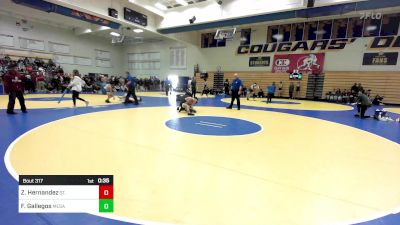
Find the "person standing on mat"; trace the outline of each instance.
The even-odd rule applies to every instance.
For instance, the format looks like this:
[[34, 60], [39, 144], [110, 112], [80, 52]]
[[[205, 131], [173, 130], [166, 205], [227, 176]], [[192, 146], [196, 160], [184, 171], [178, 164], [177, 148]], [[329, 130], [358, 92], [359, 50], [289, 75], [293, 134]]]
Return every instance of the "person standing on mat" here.
[[365, 113], [368, 108], [372, 106], [372, 102], [371, 101], [365, 93], [364, 89], [363, 91], [359, 91], [358, 96], [358, 102], [357, 106], [358, 114], [354, 115], [357, 117], [364, 118], [368, 118], [371, 116], [365, 116]]
[[267, 103], [272, 103], [272, 99], [274, 96], [275, 90], [276, 88], [275, 83], [273, 83], [267, 87], [267, 93], [268, 91], [267, 98]]
[[82, 87], [86, 85], [85, 81], [80, 77], [79, 71], [75, 69], [73, 72], [72, 76], [73, 76], [72, 80], [68, 86], [72, 91], [72, 94], [73, 106], [76, 107], [76, 101], [77, 99], [81, 101], [85, 102], [86, 106], [90, 105], [89, 104], [89, 102], [79, 97], [80, 92], [82, 92]]
[[111, 103], [110, 100], [112, 98], [114, 98], [114, 87], [113, 82], [109, 80], [105, 86], [104, 87], [105, 91], [106, 89], [107, 99], [104, 101], [107, 103]]
[[295, 99], [299, 99], [300, 97], [300, 81], [298, 81], [298, 83], [296, 85]]
[[293, 99], [294, 86], [293, 82], [291, 82], [289, 88], [289, 99]]
[[191, 97], [195, 98], [196, 96], [196, 90], [197, 92], [196, 83], [196, 79], [194, 75], [191, 82], [191, 91], [192, 95]]
[[167, 78], [164, 83], [166, 94], [167, 97], [170, 93], [171, 94], [172, 89], [172, 85], [171, 81]]
[[131, 94], [134, 100], [134, 104], [137, 105], [138, 105], [138, 100], [136, 95], [135, 90], [137, 83], [137, 78], [133, 76], [128, 72], [125, 73], [129, 76], [127, 76], [127, 84], [126, 84], [128, 91], [127, 89], [127, 94], [125, 98], [124, 104], [132, 103], [132, 101], [128, 100]]
[[232, 81], [230, 95], [231, 93], [231, 102], [227, 109], [232, 109], [233, 103], [236, 98], [237, 101], [237, 109], [240, 110], [240, 96], [242, 92], [243, 84], [241, 80], [239, 78], [237, 73], [235, 73], [234, 76], [234, 80]]
[[9, 97], [9, 100], [7, 110], [7, 114], [16, 114], [14, 111], [15, 104], [15, 100], [17, 97], [21, 107], [21, 109], [22, 113], [27, 113], [27, 110], [25, 104], [25, 100], [23, 95], [24, 91], [24, 78], [21, 74], [17, 72], [17, 66], [16, 64], [12, 64], [9, 66], [9, 70], [4, 77], [4, 83], [5, 93], [8, 93]]
[[201, 96], [203, 96], [203, 94], [206, 94], [207, 98], [208, 96], [209, 91], [208, 86], [208, 82], [206, 78], [204, 81], [204, 86]]
[[283, 83], [281, 80], [280, 83], [278, 85], [278, 94], [280, 98], [282, 97], [283, 89]]
[[229, 81], [227, 78], [224, 82], [224, 88], [225, 96], [228, 96], [229, 94], [229, 88], [230, 84], [229, 86]]

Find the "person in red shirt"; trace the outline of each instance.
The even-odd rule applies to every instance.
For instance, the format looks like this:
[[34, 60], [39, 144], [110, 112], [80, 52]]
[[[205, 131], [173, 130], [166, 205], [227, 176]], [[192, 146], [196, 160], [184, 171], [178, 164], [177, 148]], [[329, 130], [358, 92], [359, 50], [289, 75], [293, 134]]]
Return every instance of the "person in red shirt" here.
[[25, 104], [25, 100], [23, 95], [24, 91], [24, 76], [23, 76], [17, 72], [17, 64], [13, 64], [9, 66], [9, 70], [4, 77], [4, 82], [5, 92], [10, 95], [9, 96], [9, 100], [7, 109], [7, 113], [10, 114], [17, 114], [14, 112], [15, 100], [17, 97], [20, 104], [23, 113], [27, 113], [27, 110]]

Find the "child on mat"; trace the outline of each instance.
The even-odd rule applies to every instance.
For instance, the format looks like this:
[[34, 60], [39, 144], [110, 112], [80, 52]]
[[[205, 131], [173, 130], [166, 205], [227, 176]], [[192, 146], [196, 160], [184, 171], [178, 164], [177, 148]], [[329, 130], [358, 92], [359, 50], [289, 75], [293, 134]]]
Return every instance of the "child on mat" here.
[[69, 85], [68, 84], [68, 88], [72, 90], [72, 98], [74, 107], [76, 107], [76, 101], [77, 99], [81, 101], [85, 102], [86, 106], [90, 105], [89, 104], [89, 102], [79, 97], [80, 92], [82, 92], [82, 87], [86, 85], [86, 83], [80, 76], [79, 71], [75, 69], [74, 71], [73, 69], [72, 79]]
[[106, 89], [107, 99], [104, 101], [107, 103], [111, 103], [110, 100], [112, 98], [114, 98], [113, 92], [114, 88], [113, 84], [110, 82], [108, 82], [104, 87], [105, 91]]

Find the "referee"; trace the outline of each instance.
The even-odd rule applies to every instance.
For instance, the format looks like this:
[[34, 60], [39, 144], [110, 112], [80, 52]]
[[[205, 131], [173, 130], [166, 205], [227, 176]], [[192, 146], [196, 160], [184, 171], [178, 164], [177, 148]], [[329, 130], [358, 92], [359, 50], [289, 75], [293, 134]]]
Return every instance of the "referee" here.
[[239, 78], [237, 73], [235, 73], [234, 76], [234, 80], [232, 81], [230, 95], [231, 93], [231, 102], [227, 109], [232, 109], [233, 103], [236, 98], [237, 101], [237, 109], [240, 110], [240, 96], [242, 92], [243, 83], [242, 82]]

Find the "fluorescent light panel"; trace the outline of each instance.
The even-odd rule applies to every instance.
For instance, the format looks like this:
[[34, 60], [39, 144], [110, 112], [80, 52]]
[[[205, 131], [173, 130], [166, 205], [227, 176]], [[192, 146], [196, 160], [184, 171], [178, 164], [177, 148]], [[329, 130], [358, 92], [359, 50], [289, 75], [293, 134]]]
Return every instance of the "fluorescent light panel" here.
[[144, 31], [141, 29], [134, 29], [133, 31], [136, 33], [142, 33]]
[[184, 6], [185, 6], [189, 5], [188, 4], [185, 0], [177, 0], [175, 1]]
[[110, 35], [118, 37], [121, 36], [119, 33], [114, 32], [110, 32]]
[[167, 10], [168, 8], [164, 5], [158, 2], [155, 4], [155, 7], [161, 10]]
[[102, 26], [98, 29], [101, 30], [108, 30], [112, 28], [106, 26]]

